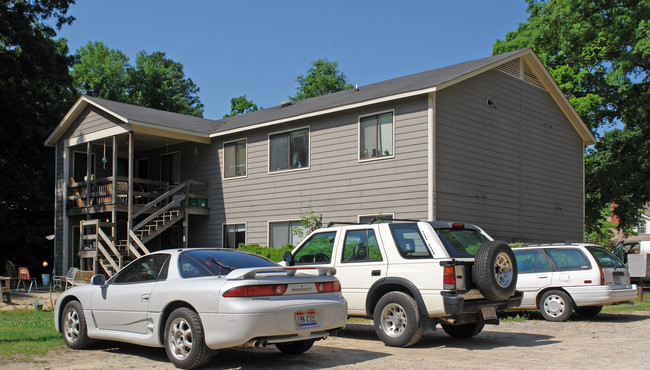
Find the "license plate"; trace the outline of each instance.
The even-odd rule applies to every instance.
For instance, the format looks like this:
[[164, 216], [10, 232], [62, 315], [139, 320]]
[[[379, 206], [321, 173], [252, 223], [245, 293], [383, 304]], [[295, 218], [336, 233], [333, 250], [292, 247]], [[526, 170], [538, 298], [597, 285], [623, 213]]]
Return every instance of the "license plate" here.
[[295, 318], [297, 328], [314, 327], [318, 326], [318, 322], [316, 312], [312, 310], [306, 311], [299, 311], [295, 313]]
[[497, 319], [497, 316], [496, 311], [494, 307], [485, 307], [481, 309], [483, 319], [488, 320]]

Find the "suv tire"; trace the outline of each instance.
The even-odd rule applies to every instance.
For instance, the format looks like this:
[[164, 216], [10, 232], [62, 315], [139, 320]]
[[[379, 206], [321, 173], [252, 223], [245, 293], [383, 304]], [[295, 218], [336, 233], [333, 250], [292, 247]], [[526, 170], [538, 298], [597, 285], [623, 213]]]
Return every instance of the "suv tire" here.
[[481, 320], [473, 323], [462, 324], [458, 325], [442, 324], [442, 328], [446, 333], [452, 337], [461, 338], [469, 338], [474, 336], [480, 333], [484, 327], [485, 323]]
[[420, 314], [419, 313], [417, 303], [412, 297], [405, 293], [401, 292], [389, 292], [380, 298], [375, 307], [373, 318], [375, 330], [378, 336], [386, 345], [394, 347], [407, 347], [416, 343], [421, 339], [423, 331]]
[[475, 283], [485, 298], [494, 301], [500, 301], [505, 300], [512, 296], [515, 292], [517, 279], [517, 266], [514, 254], [511, 248], [504, 241], [491, 241], [483, 244], [479, 247], [472, 270], [472, 276]]

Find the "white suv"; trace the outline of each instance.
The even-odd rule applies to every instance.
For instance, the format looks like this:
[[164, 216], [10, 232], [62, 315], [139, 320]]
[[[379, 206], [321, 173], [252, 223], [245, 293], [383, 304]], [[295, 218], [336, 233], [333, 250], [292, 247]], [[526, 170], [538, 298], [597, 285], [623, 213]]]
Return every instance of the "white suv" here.
[[470, 224], [443, 222], [396, 221], [400, 222], [361, 224], [338, 224], [314, 231], [291, 253], [285, 254], [285, 263], [292, 265], [324, 265], [336, 268], [343, 295], [347, 301], [349, 316], [372, 317], [377, 335], [386, 345], [404, 347], [415, 344], [421, 337], [425, 322], [435, 328], [439, 323], [445, 332], [454, 337], [470, 337], [479, 333], [485, 324], [498, 324], [496, 310], [518, 306], [522, 296], [515, 291], [517, 275], [515, 259], [511, 248], [503, 242], [493, 241], [482, 229]]
[[533, 245], [514, 249], [519, 275], [516, 290], [523, 292], [523, 299], [519, 309], [539, 309], [543, 317], [550, 321], [566, 321], [574, 311], [582, 316], [596, 316], [601, 310], [603, 305], [632, 303], [637, 294], [637, 286], [630, 283], [629, 272], [623, 263], [609, 251], [597, 245], [582, 243], [569, 243], [565, 244], [555, 244]]

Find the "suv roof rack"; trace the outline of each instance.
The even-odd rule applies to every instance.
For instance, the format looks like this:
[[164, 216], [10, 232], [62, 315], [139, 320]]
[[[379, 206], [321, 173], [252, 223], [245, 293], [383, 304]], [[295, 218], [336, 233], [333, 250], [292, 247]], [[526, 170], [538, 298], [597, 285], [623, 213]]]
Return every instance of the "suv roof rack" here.
[[392, 218], [374, 217], [370, 222], [370, 224], [380, 223], [380, 221], [389, 221], [408, 222], [420, 222], [420, 220], [408, 219], [396, 219]]
[[336, 221], [332, 221], [327, 224], [327, 227], [331, 227], [335, 225], [363, 225], [366, 223], [354, 222], [350, 222]]

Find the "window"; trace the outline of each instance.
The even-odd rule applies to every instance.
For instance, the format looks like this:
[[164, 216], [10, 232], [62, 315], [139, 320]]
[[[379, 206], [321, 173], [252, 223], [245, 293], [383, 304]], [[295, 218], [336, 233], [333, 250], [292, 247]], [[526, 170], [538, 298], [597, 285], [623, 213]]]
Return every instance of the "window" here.
[[517, 263], [518, 271], [520, 273], [543, 272], [553, 271], [551, 265], [546, 255], [542, 251], [538, 250], [522, 250], [520, 251], [514, 251]]
[[392, 214], [385, 214], [369, 215], [359, 216], [358, 218], [358, 222], [364, 224], [368, 224], [375, 220], [375, 223], [391, 223], [394, 221], [390, 221], [394, 218], [394, 214], [390, 213]]
[[294, 257], [296, 264], [329, 263], [331, 260], [332, 252], [336, 235], [336, 232], [324, 232], [312, 235], [295, 254]]
[[227, 178], [246, 176], [247, 159], [246, 156], [246, 140], [234, 142], [224, 144], [224, 177]]
[[169, 255], [165, 254], [154, 254], [140, 258], [132, 263], [119, 272], [115, 279], [114, 283], [134, 283], [147, 282], [166, 279], [168, 263], [166, 263]]
[[245, 244], [245, 224], [236, 224], [232, 225], [223, 225], [223, 247], [236, 249], [240, 244]]
[[[300, 221], [288, 221], [284, 222], [273, 222], [269, 224], [269, 246], [273, 248], [280, 248], [285, 245], [290, 244], [296, 246], [303, 240], [303, 236], [302, 232], [304, 228]], [[299, 236], [296, 232], [300, 234]]]
[[394, 240], [400, 254], [405, 258], [430, 258], [431, 254], [418, 228], [417, 224], [397, 223], [393, 223], [389, 225]]
[[164, 154], [161, 157], [161, 181], [167, 182], [171, 185], [180, 184], [180, 155], [179, 151], [174, 153]]
[[585, 255], [581, 251], [577, 249], [546, 249], [547, 254], [548, 254], [554, 263], [558, 270], [562, 271], [573, 270], [582, 270], [589, 269], [591, 266]]
[[453, 228], [440, 228], [435, 231], [451, 257], [461, 258], [464, 257], [474, 257], [481, 245], [490, 240], [475, 229]]
[[271, 261], [260, 256], [234, 252], [230, 251], [208, 250], [188, 250], [180, 255], [179, 262], [179, 269], [180, 275], [184, 278], [189, 278], [209, 276], [219, 276], [226, 275], [235, 269], [241, 268], [258, 267], [272, 267], [277, 265]]
[[352, 230], [347, 232], [345, 237], [343, 254], [342, 258], [342, 262], [361, 262], [382, 261], [382, 257], [374, 230], [370, 229], [364, 230]]
[[393, 112], [370, 116], [360, 118], [360, 160], [375, 158], [394, 156], [393, 145], [394, 128], [393, 121]]
[[292, 169], [304, 168], [309, 167], [308, 159], [309, 145], [309, 129], [298, 130], [270, 135], [270, 160], [269, 171], [271, 172]]

